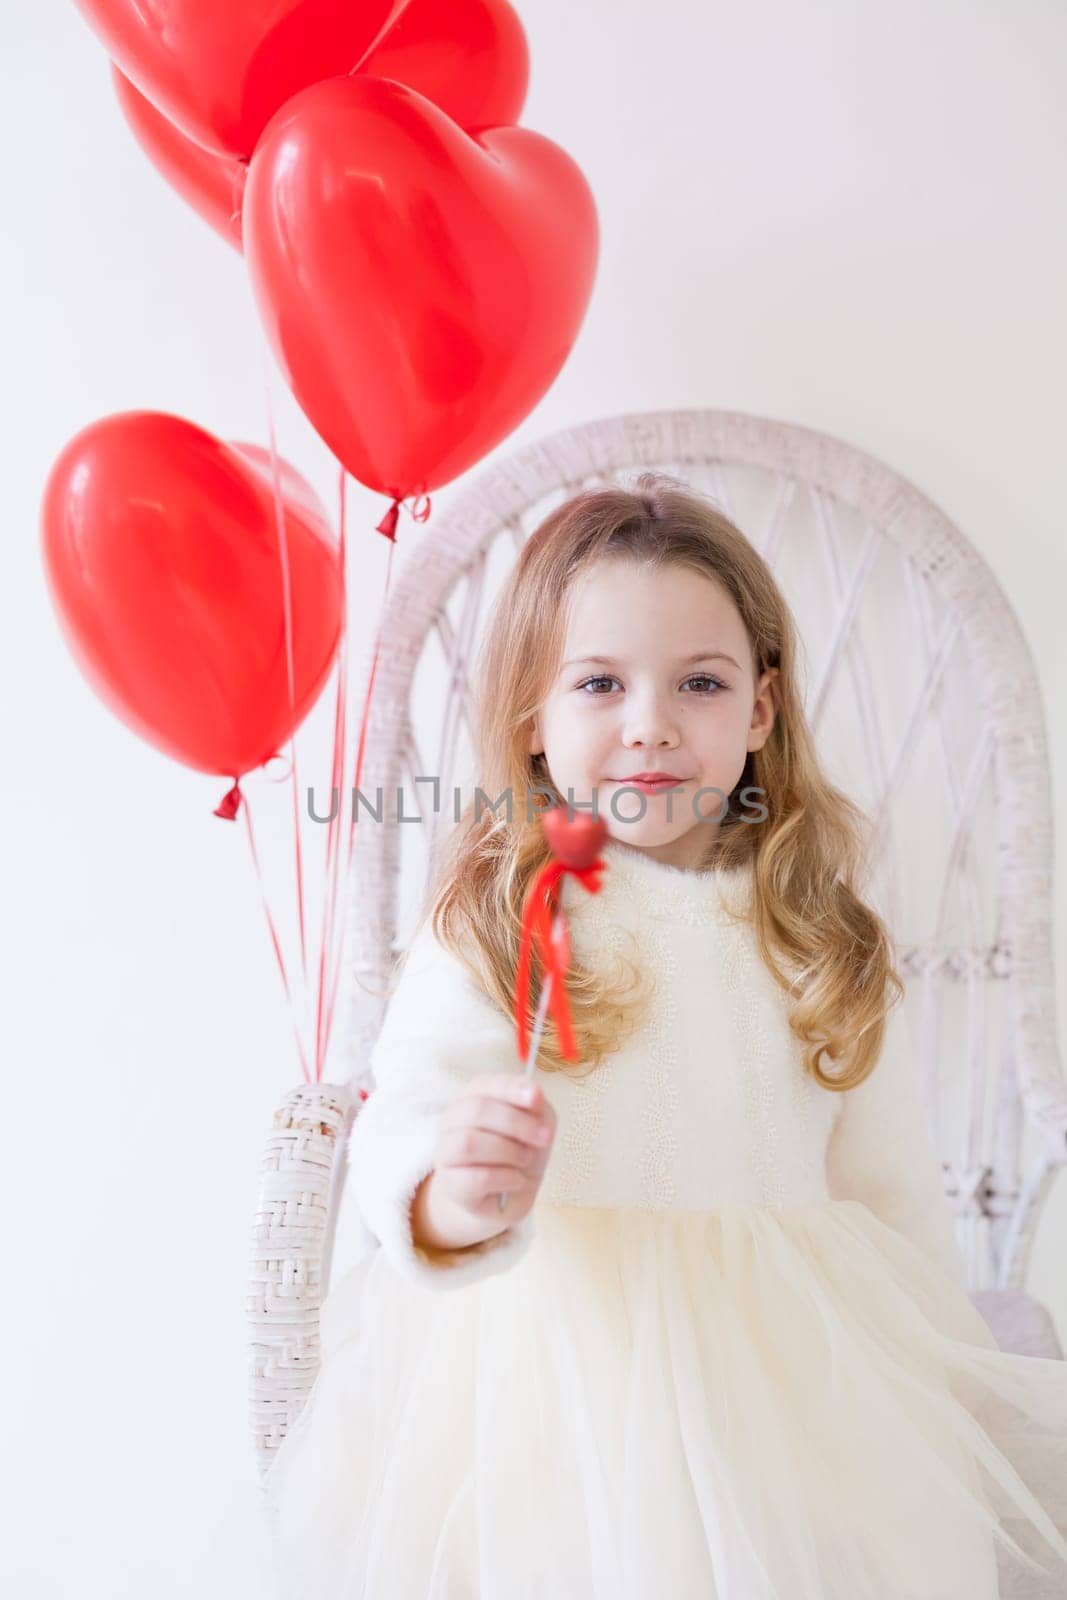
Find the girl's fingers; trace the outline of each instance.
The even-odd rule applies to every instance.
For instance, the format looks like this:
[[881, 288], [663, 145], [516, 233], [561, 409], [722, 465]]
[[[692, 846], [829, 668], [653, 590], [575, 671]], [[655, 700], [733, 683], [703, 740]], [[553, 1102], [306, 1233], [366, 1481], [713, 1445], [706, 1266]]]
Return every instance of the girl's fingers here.
[[500, 1095], [488, 1087], [472, 1088], [455, 1099], [445, 1110], [442, 1120], [442, 1129], [477, 1129], [504, 1136], [536, 1150], [545, 1149], [551, 1142], [551, 1134], [555, 1124], [555, 1112], [538, 1090], [539, 1102], [532, 1110], [516, 1104], [512, 1098]]
[[527, 1175], [542, 1170], [551, 1142], [532, 1143], [477, 1125], [458, 1125], [441, 1129], [438, 1163], [453, 1166], [491, 1166], [501, 1168], [516, 1168]]
[[544, 1103], [544, 1097], [537, 1080], [516, 1072], [501, 1073], [483, 1073], [469, 1081], [468, 1088], [473, 1091], [483, 1091], [518, 1105], [537, 1107]]
[[496, 1197], [502, 1192], [513, 1194], [530, 1192], [532, 1181], [530, 1175], [510, 1167], [496, 1166], [458, 1166], [447, 1168], [448, 1191], [450, 1199], [468, 1211], [478, 1212], [498, 1204]]

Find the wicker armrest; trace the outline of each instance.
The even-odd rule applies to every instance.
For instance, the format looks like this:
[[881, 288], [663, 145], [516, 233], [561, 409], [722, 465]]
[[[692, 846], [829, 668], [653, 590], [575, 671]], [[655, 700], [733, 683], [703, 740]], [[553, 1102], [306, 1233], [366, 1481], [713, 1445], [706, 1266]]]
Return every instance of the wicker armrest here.
[[261, 1482], [276, 1452], [304, 1406], [320, 1365], [320, 1308], [329, 1276], [329, 1259], [337, 1213], [336, 1194], [343, 1164], [342, 1155], [358, 1099], [346, 1086], [305, 1083], [287, 1094], [275, 1114], [262, 1161], [260, 1186], [252, 1233], [247, 1315], [249, 1333], [250, 1421]]

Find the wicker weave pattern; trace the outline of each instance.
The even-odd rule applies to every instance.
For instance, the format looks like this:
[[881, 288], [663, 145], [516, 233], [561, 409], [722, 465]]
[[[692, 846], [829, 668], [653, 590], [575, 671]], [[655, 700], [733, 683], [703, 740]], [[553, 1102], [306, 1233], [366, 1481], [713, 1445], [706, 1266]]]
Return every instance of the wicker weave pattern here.
[[[562, 498], [586, 486], [629, 482], [646, 467], [664, 469], [713, 497], [742, 527], [774, 569], [797, 618], [811, 669], [804, 703], [829, 772], [875, 819], [881, 855], [869, 892], [898, 934], [898, 957], [928, 1109], [977, 1303], [997, 1330], [997, 1306], [1008, 1308], [1005, 1342], [1028, 1320], [1019, 1314], [1032, 1233], [1053, 1176], [1067, 1160], [1067, 1088], [1058, 1057], [1051, 942], [1052, 832], [1047, 749], [1040, 688], [1019, 622], [988, 566], [943, 512], [889, 467], [843, 442], [805, 428], [741, 413], [690, 409], [617, 416], [556, 433], [483, 471], [432, 524], [401, 568], [386, 610], [369, 723], [362, 791], [371, 804], [381, 786], [383, 821], [359, 819], [345, 957], [347, 1014], [332, 1075], [370, 1091], [368, 1059], [381, 1022], [393, 960], [404, 942], [404, 912], [418, 910], [438, 846], [453, 818], [453, 787], [473, 798], [466, 705], [469, 674], [494, 590], [530, 531]], [[288, 1359], [303, 1375], [317, 1362], [316, 1287]], [[368, 651], [358, 697], [362, 704], [372, 660]], [[264, 1378], [261, 1403], [266, 1417], [273, 1394]], [[1042, 1349], [1058, 1354], [1050, 1324]], [[279, 1437], [262, 1433], [262, 1455]]]
[[262, 1163], [260, 1193], [252, 1232], [249, 1291], [245, 1302], [248, 1328], [251, 1424], [257, 1460], [264, 1471], [302, 1409], [320, 1365], [319, 1314], [329, 1275], [329, 1255], [336, 1210], [334, 1191], [344, 1171], [338, 1153], [354, 1112], [355, 1098], [345, 1086], [307, 1084], [291, 1091], [276, 1112]]

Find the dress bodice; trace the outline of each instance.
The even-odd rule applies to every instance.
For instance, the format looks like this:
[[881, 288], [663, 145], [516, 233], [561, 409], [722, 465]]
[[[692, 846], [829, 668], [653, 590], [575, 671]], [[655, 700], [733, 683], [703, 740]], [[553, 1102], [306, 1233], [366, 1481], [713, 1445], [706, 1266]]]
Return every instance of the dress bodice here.
[[638, 962], [650, 981], [650, 999], [638, 1023], [616, 1052], [591, 1071], [537, 1072], [558, 1115], [557, 1137], [542, 1193], [553, 1203], [702, 1209], [730, 1203], [785, 1205], [827, 1198], [824, 1154], [841, 1095], [816, 1084], [803, 1070], [800, 1045], [788, 1026], [789, 998], [764, 965], [744, 913], [751, 889], [751, 869], [692, 871], [663, 863], [628, 845], [609, 838], [601, 852], [606, 865], [599, 893], [590, 893], [571, 877], [564, 878], [560, 901], [568, 920], [573, 954], [587, 967], [618, 973], [620, 956]]
[[962, 1282], [964, 1273], [921, 1098], [913, 1054], [899, 1007], [889, 1015], [879, 1061], [865, 1082], [845, 1092], [824, 1088], [804, 1071], [801, 1046], [789, 1027], [790, 997], [763, 963], [746, 910], [755, 886], [751, 867], [695, 872], [667, 865], [620, 841], [606, 841], [602, 889], [594, 895], [568, 876], [559, 891], [575, 961], [617, 977], [630, 961], [645, 975], [647, 1000], [636, 1027], [600, 1062], [535, 1072], [557, 1116], [556, 1138], [532, 1210], [505, 1230], [459, 1253], [447, 1273], [428, 1263], [411, 1239], [410, 1206], [419, 1183], [434, 1169], [441, 1111], [473, 1076], [519, 1071], [514, 1018], [476, 983], [466, 965], [423, 924], [399, 973], [371, 1059], [375, 1087], [356, 1119], [350, 1141], [348, 1182], [367, 1226], [406, 1274], [449, 1288], [505, 1268], [527, 1250], [542, 1205], [667, 1212], [755, 1206], [779, 1210], [840, 1199], [860, 1200], [885, 1223], [912, 1238]]

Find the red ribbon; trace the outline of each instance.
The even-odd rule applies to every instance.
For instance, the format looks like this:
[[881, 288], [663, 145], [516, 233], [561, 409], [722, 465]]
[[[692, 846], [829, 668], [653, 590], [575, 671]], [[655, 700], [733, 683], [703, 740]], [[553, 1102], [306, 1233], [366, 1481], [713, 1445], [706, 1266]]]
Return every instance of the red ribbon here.
[[559, 884], [568, 872], [590, 893], [600, 893], [606, 862], [599, 858], [587, 867], [575, 868], [554, 857], [540, 869], [530, 886], [524, 905], [516, 978], [515, 998], [518, 1052], [524, 1061], [530, 1048], [528, 1017], [532, 950], [535, 943], [544, 972], [543, 982], [552, 977], [549, 1006], [555, 1020], [561, 1055], [567, 1061], [578, 1059], [565, 980], [570, 957], [569, 938], [564, 922], [558, 944], [552, 938], [552, 924], [557, 910], [562, 918], [559, 903]]

